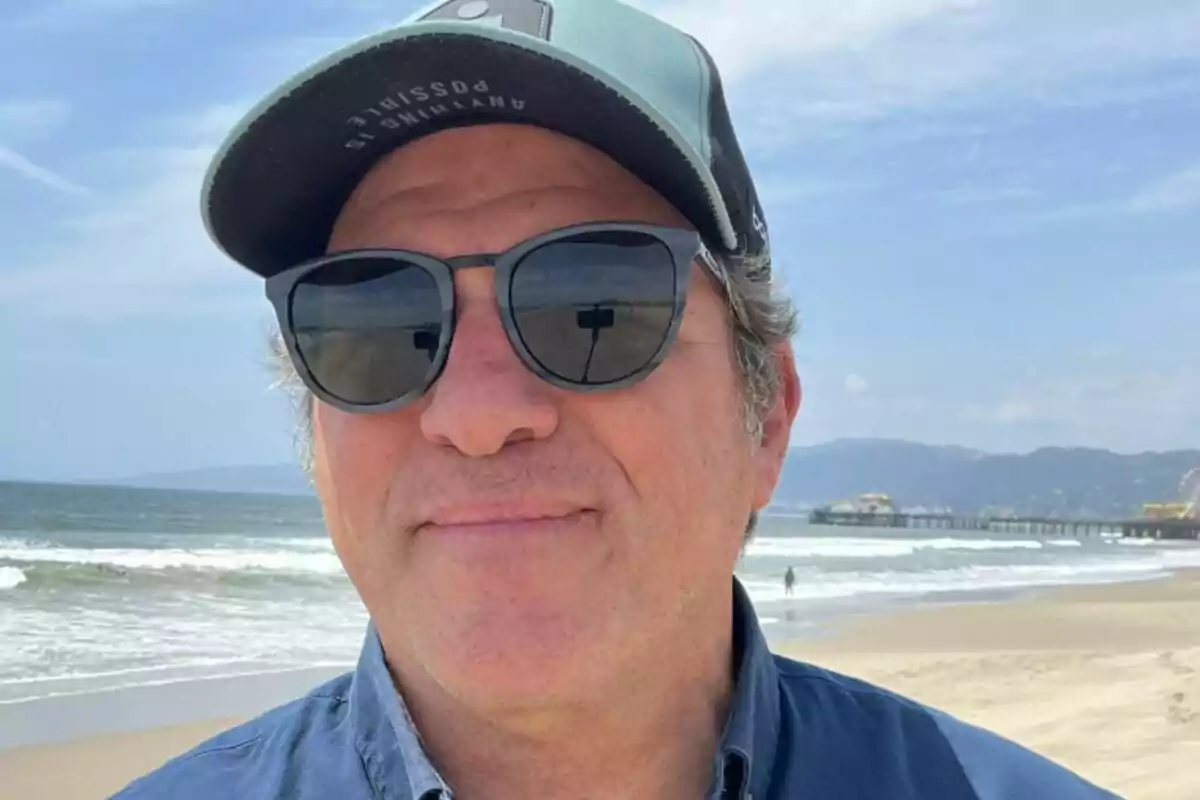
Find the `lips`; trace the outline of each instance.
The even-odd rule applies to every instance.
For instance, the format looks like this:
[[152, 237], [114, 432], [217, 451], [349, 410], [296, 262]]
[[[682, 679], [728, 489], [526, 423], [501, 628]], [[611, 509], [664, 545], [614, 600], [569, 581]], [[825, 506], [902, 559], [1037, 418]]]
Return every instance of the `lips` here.
[[425, 529], [438, 535], [481, 536], [510, 536], [567, 533], [594, 516], [591, 512], [581, 511], [567, 515], [552, 517], [533, 517], [490, 520], [459, 524], [429, 524]]
[[531, 498], [439, 505], [429, 511], [424, 523], [414, 531], [414, 544], [433, 569], [447, 581], [466, 580], [471, 587], [488, 586], [490, 591], [512, 592], [514, 598], [539, 585], [542, 592], [573, 575], [578, 578], [579, 565], [597, 563], [608, 549], [600, 529], [601, 511], [576, 500], [568, 501], [561, 496], [554, 498]]
[[441, 505], [429, 512], [417, 533], [472, 538], [484, 536], [517, 536], [567, 534], [579, 529], [583, 524], [594, 523], [596, 512], [588, 507], [562, 500], [502, 501], [498, 503], [480, 503]]
[[[579, 510], [569, 513], [548, 516], [544, 513], [535, 516], [528, 512], [490, 512], [488, 518], [472, 517], [476, 521], [445, 524], [428, 523], [417, 531], [416, 536], [461, 567], [484, 570], [489, 576], [488, 581], [503, 580], [531, 581], [538, 564], [556, 569], [566, 566], [561, 562], [564, 557], [569, 561], [582, 557], [600, 543], [597, 511]], [[468, 518], [457, 514], [453, 517], [448, 515], [442, 519]]]
[[485, 503], [476, 500], [468, 504], [445, 504], [437, 506], [425, 515], [424, 525], [436, 528], [466, 528], [487, 525], [513, 525], [564, 522], [570, 518], [589, 511], [586, 506], [561, 500], [484, 501]]
[[514, 529], [524, 527], [543, 526], [578, 521], [586, 512], [581, 510], [570, 514], [553, 516], [519, 517], [489, 518], [468, 522], [430, 523], [430, 527], [441, 530], [456, 529], [466, 530], [505, 527]]

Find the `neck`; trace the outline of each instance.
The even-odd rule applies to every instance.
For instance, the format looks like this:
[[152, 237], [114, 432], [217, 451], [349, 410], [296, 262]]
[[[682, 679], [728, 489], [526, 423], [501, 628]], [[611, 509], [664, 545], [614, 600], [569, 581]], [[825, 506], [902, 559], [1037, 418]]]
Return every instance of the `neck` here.
[[503, 800], [532, 797], [551, 800], [593, 796], [693, 800], [706, 794], [712, 775], [712, 764], [729, 711], [734, 681], [731, 605], [727, 596], [707, 612], [699, 633], [660, 638], [639, 664], [626, 665], [611, 685], [568, 704], [532, 709], [472, 709], [460, 703], [420, 670], [405, 670], [397, 663], [389, 663], [417, 725], [427, 754], [454, 791], [456, 800]]

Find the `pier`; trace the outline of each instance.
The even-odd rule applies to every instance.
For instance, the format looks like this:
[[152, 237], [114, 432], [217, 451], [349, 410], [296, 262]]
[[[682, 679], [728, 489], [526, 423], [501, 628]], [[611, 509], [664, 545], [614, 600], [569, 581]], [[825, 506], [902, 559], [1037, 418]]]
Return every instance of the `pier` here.
[[1038, 517], [997, 517], [891, 512], [877, 510], [851, 511], [816, 509], [809, 516], [810, 523], [820, 525], [961, 531], [986, 531], [1006, 533], [1022, 533], [1040, 536], [1059, 536], [1118, 535], [1127, 538], [1200, 541], [1200, 519], [1143, 519], [1121, 520], [1069, 519]]

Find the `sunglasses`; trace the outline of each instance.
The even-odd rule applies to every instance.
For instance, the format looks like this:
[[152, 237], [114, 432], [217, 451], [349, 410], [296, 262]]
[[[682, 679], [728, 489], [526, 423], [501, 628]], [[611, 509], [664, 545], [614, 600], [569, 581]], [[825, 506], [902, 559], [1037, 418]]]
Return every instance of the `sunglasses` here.
[[422, 253], [387, 249], [347, 251], [315, 259], [270, 277], [265, 285], [291, 359], [304, 384], [323, 401], [350, 412], [388, 411], [420, 398], [441, 374], [451, 348], [457, 316], [453, 274], [456, 269], [493, 267], [495, 292], [506, 336], [526, 368], [554, 386], [579, 392], [625, 388], [645, 378], [664, 360], [680, 325], [693, 261], [699, 258], [710, 270], [715, 264], [695, 231], [638, 224], [592, 223], [547, 232], [503, 252], [441, 259]]

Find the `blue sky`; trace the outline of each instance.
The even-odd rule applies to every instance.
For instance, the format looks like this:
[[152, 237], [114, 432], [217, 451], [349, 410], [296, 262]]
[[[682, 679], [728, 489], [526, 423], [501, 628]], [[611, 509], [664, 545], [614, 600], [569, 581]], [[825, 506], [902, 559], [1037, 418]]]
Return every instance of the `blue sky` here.
[[[1126, 452], [1200, 446], [1200, 28], [1200, 3], [1168, 0], [785, 0], [640, 2], [703, 38], [724, 70], [740, 136], [765, 198], [779, 271], [802, 312], [803, 331], [796, 344], [807, 399], [793, 437], [797, 445], [848, 436], [888, 436], [1014, 452], [1049, 444], [1099, 446]], [[290, 409], [270, 385], [263, 345], [272, 320], [259, 282], [220, 256], [199, 227], [198, 188], [208, 157], [240, 113], [284, 77], [333, 48], [394, 22], [416, 6], [401, 0], [8, 0], [0, 17], [4, 69], [0, 71], [0, 476], [52, 479], [114, 477], [155, 470], [286, 461], [292, 454]]]

